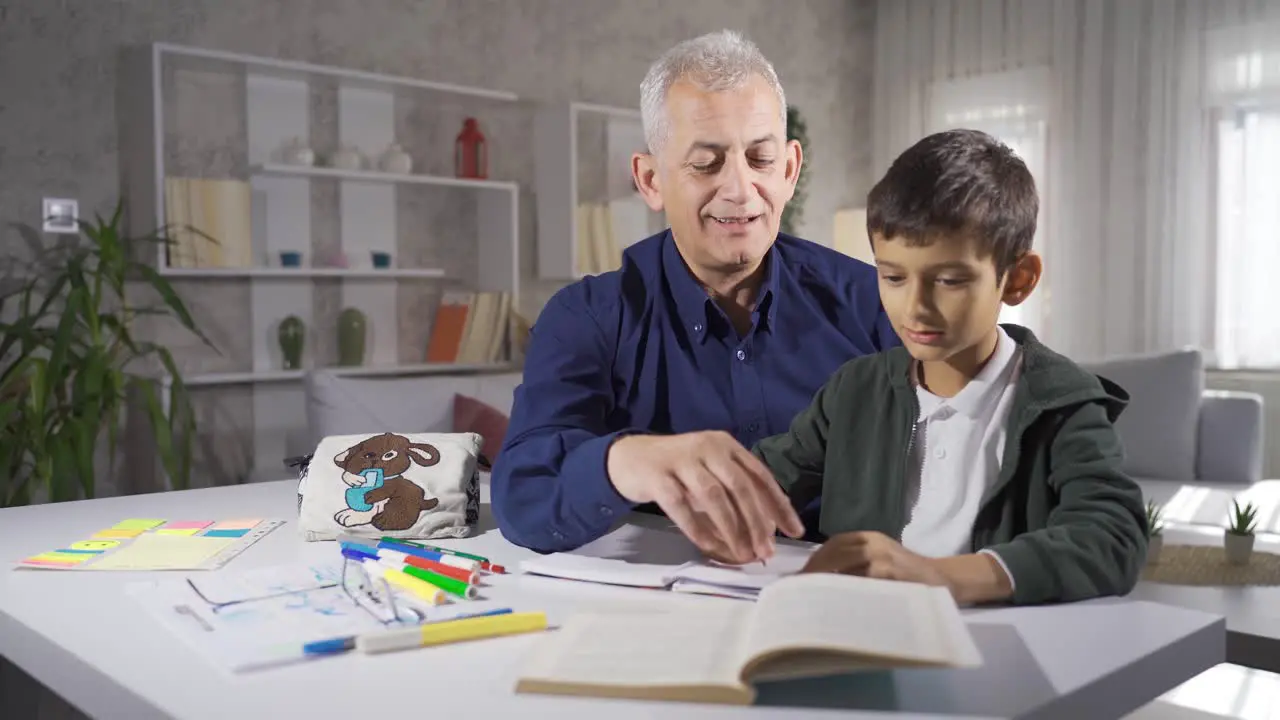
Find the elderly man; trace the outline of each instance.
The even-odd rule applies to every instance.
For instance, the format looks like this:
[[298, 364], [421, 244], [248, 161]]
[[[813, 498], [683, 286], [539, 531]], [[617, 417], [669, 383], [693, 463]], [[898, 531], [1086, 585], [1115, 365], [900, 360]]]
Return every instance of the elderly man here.
[[806, 527], [770, 474], [746, 449], [757, 440], [782, 431], [844, 361], [900, 344], [881, 308], [874, 268], [825, 247], [778, 232], [781, 215], [794, 190], [802, 162], [802, 147], [786, 136], [786, 101], [775, 71], [751, 41], [724, 30], [682, 42], [654, 63], [641, 85], [642, 120], [649, 152], [632, 157], [633, 179], [651, 208], [665, 212], [670, 229], [628, 247], [619, 270], [581, 279], [553, 295], [535, 322], [503, 447], [492, 474], [492, 507], [502, 533], [512, 542], [541, 552], [568, 551], [604, 535], [624, 513], [639, 508], [662, 511], [707, 555], [731, 562], [752, 562], [772, 556], [777, 531], [798, 538]]

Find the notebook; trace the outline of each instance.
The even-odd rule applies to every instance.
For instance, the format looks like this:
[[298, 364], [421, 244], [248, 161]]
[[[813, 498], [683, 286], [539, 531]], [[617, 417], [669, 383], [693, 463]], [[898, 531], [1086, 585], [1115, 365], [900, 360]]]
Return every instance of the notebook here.
[[740, 566], [723, 565], [705, 560], [690, 561], [680, 564], [657, 564], [632, 562], [620, 559], [587, 556], [574, 553], [554, 553], [522, 561], [519, 566], [521, 572], [548, 577], [640, 588], [667, 589], [671, 591], [752, 599], [766, 586], [781, 577], [798, 572], [809, 557], [810, 549], [790, 548], [784, 553], [781, 547], [779, 553], [766, 563]]
[[862, 670], [904, 668], [979, 667], [982, 657], [950, 593], [944, 588], [912, 583], [821, 573], [781, 577], [761, 590], [756, 603], [697, 605], [647, 613], [591, 612], [572, 615], [557, 632], [541, 637], [519, 672], [516, 692], [747, 705], [755, 700], [754, 682], [840, 674]]

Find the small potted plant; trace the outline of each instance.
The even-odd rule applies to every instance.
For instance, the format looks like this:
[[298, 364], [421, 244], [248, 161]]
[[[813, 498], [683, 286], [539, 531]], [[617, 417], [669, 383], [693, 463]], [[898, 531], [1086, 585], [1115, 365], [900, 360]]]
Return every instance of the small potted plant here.
[[1154, 564], [1158, 562], [1163, 543], [1163, 534], [1162, 507], [1153, 501], [1149, 501], [1146, 508], [1148, 546], [1146, 560], [1148, 564]]
[[1257, 508], [1253, 503], [1246, 503], [1242, 509], [1237, 500], [1233, 502], [1233, 520], [1224, 533], [1224, 547], [1227, 563], [1234, 565], [1243, 565], [1248, 563], [1254, 545]]

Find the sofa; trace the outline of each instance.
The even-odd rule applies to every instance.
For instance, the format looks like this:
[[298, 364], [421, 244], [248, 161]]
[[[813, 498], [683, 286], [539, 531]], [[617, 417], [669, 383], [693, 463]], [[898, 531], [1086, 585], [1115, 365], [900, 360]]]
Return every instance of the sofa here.
[[1101, 362], [1081, 364], [1087, 369], [1120, 385], [1130, 394], [1129, 403], [1116, 425], [1125, 449], [1125, 470], [1140, 483], [1148, 500], [1164, 504], [1186, 485], [1238, 493], [1262, 480], [1264, 430], [1263, 397], [1253, 392], [1206, 390], [1203, 359], [1199, 350], [1185, 350], [1120, 357]]

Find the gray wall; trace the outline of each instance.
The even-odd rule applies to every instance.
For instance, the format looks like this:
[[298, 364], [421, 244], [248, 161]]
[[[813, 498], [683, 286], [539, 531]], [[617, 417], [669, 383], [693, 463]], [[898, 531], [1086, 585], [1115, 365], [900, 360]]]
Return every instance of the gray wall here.
[[[118, 64], [123, 45], [163, 41], [509, 90], [528, 100], [578, 100], [637, 107], [638, 85], [649, 63], [665, 48], [681, 39], [726, 26], [746, 31], [775, 63], [791, 101], [807, 116], [810, 138], [807, 159], [811, 172], [803, 235], [829, 245], [833, 210], [856, 202], [870, 186], [870, 100], [874, 3], [849, 0], [637, 0], [625, 3], [589, 0], [93, 0], [0, 0], [0, 223], [38, 220], [41, 196], [78, 197], [83, 213], [110, 210], [119, 190]], [[175, 343], [180, 363], [194, 371], [247, 369], [249, 342], [241, 330], [249, 307], [244, 282], [186, 281], [178, 286], [225, 355], [211, 365], [194, 359], [198, 345], [179, 334], [160, 332], [161, 339]], [[536, 280], [531, 158], [528, 148], [527, 119], [507, 116], [490, 132], [495, 176], [518, 181], [526, 188], [522, 200], [523, 310], [534, 314], [561, 284]], [[248, 438], [234, 434], [247, 423], [249, 392], [241, 387], [198, 391], [205, 431], [199, 484], [234, 482], [246, 470]], [[418, 257], [473, 262], [464, 249], [420, 247]], [[399, 320], [424, 339], [432, 309]], [[326, 242], [326, 230], [317, 227], [317, 243]], [[212, 166], [226, 158], [203, 155]], [[199, 165], [201, 152], [186, 158]]]

